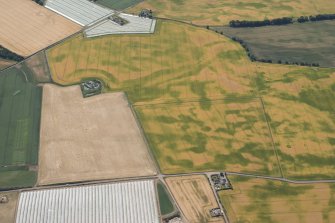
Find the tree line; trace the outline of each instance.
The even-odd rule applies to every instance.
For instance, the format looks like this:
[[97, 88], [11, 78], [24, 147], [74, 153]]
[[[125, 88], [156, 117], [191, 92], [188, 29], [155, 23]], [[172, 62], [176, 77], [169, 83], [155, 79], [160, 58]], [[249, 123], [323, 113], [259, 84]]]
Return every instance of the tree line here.
[[262, 21], [255, 21], [241, 20], [243, 21], [237, 20], [233, 20], [229, 22], [229, 26], [232, 27], [236, 28], [239, 27], [258, 27], [272, 25], [283, 25], [293, 23], [293, 19], [289, 17], [281, 17], [283, 18], [270, 19], [272, 20], [266, 19]]
[[12, 52], [9, 50], [0, 45], [0, 58], [9, 60], [16, 61], [18, 62], [23, 60], [25, 58], [21, 56], [13, 52]]
[[[282, 25], [291, 24], [295, 22], [294, 18], [288, 17], [281, 17], [283, 18], [270, 19], [266, 19], [262, 21], [235, 20], [231, 20], [229, 23], [229, 26], [234, 28], [245, 27], [257, 27], [273, 25]], [[317, 15], [305, 16], [301, 16], [295, 20], [298, 22], [301, 23], [312, 21], [335, 20], [335, 14], [319, 14]]]
[[334, 20], [335, 18], [335, 14], [318, 14], [320, 15], [311, 16], [313, 15], [309, 16], [301, 16], [296, 20], [300, 23], [302, 23], [312, 21], [317, 21], [330, 20]]
[[47, 0], [33, 0], [33, 1], [42, 6], [45, 4], [43, 3]]

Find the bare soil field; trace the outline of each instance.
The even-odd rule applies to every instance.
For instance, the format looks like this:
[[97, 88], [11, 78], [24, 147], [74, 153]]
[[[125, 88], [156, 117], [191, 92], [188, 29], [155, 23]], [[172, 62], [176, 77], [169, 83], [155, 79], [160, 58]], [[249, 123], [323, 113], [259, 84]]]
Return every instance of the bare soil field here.
[[1, 30], [0, 31], [0, 44], [6, 48], [24, 57], [28, 56], [34, 53], [79, 31], [82, 27], [61, 16], [37, 4], [30, 0], [10, 0], [12, 1], [1, 0], [0, 17]]
[[167, 178], [166, 181], [170, 190], [171, 191], [188, 223], [200, 223], [219, 222], [224, 223], [223, 218], [211, 218], [209, 211], [214, 208], [218, 208], [218, 205], [211, 188], [208, 180], [205, 176], [201, 175], [191, 176], [175, 177]]
[[39, 169], [38, 184], [42, 185], [69, 182], [104, 179], [141, 176], [156, 175], [155, 167], [142, 136], [140, 130], [132, 113], [125, 95], [123, 93], [105, 94], [83, 99], [79, 85], [65, 88], [49, 84], [45, 84], [43, 90], [43, 97], [40, 150], [39, 159]]
[[138, 13], [141, 9], [146, 8], [153, 10], [155, 16], [166, 18], [175, 19], [193, 23], [199, 25], [227, 25], [230, 20], [262, 20], [266, 18], [275, 18], [287, 16], [289, 17], [293, 16], [295, 17], [303, 15], [305, 16], [326, 13], [334, 13], [335, 6], [332, 0], [320, 0], [316, 1], [310, 0], [298, 0], [294, 1], [272, 0], [271, 1], [265, 0], [242, 1], [230, 0], [213, 0], [209, 1], [205, 0], [146, 0], [127, 10], [129, 12], [134, 13]]
[[292, 184], [275, 181], [234, 176], [229, 177], [234, 190], [224, 191], [219, 192], [221, 201], [227, 212], [230, 223], [251, 222], [264, 222], [275, 223], [279, 222], [294, 223], [331, 223], [335, 217], [335, 188], [333, 184], [314, 184], [306, 185]]
[[15, 222], [15, 217], [17, 205], [19, 194], [18, 192], [1, 192], [0, 195], [0, 197], [5, 196], [7, 196], [8, 200], [9, 200], [8, 203], [0, 203], [0, 219], [1, 223], [11, 223]]

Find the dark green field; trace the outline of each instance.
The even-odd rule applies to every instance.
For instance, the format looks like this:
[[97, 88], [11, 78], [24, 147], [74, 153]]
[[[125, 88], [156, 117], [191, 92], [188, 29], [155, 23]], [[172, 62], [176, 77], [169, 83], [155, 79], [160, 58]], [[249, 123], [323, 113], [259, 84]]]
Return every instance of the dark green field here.
[[274, 63], [278, 63], [279, 59], [283, 64], [287, 61], [293, 63], [297, 62], [312, 63], [319, 63], [320, 66], [325, 67], [335, 67], [335, 21], [321, 21], [319, 22], [309, 22], [301, 24], [297, 23], [283, 26], [269, 26], [253, 28], [241, 28], [219, 27], [212, 27], [210, 28], [231, 37], [234, 36], [244, 41], [258, 59], [271, 59]]
[[123, 10], [129, 7], [139, 3], [140, 2], [144, 0], [98, 0], [95, 2], [101, 5], [112, 9], [119, 10]]
[[171, 199], [167, 192], [165, 187], [160, 183], [157, 184], [157, 189], [159, 198], [160, 210], [162, 215], [166, 215], [172, 213], [174, 211], [174, 207], [171, 201]]
[[0, 188], [19, 187], [32, 186], [36, 178], [35, 168], [37, 164], [39, 141], [39, 128], [41, 108], [42, 92], [42, 88], [35, 85], [33, 74], [24, 66], [19, 69], [17, 66], [0, 73], [0, 161]]

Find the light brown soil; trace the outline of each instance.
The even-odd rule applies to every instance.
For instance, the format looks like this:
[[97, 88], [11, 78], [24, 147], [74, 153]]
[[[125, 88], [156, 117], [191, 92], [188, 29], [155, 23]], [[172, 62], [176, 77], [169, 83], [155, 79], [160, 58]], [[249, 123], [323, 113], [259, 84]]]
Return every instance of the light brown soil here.
[[219, 207], [216, 201], [212, 190], [208, 181], [205, 176], [197, 175], [199, 176], [174, 177], [165, 179], [169, 188], [177, 202], [183, 214], [189, 223], [210, 222], [220, 222], [224, 223], [223, 218], [211, 218], [209, 211], [213, 208]]
[[0, 35], [0, 44], [4, 47], [22, 56], [28, 56], [34, 53], [79, 31], [82, 27], [65, 18], [37, 4], [30, 0], [12, 0], [8, 1], [4, 0], [0, 0], [1, 7], [0, 8], [0, 22], [1, 26]]
[[49, 84], [43, 86], [43, 103], [42, 110], [39, 167], [38, 185], [71, 182], [129, 177], [155, 175], [156, 171], [154, 165], [135, 119], [124, 94], [122, 93], [103, 94], [84, 99], [79, 86], [73, 86], [64, 88]]
[[6, 196], [8, 197], [9, 201], [8, 203], [0, 203], [0, 222], [3, 223], [11, 223], [15, 222], [15, 215], [18, 199], [19, 193], [15, 192], [9, 192], [7, 193], [3, 192], [5, 193], [0, 193], [0, 197], [5, 195]]
[[14, 64], [16, 62], [14, 61], [0, 59], [0, 70], [4, 69]]

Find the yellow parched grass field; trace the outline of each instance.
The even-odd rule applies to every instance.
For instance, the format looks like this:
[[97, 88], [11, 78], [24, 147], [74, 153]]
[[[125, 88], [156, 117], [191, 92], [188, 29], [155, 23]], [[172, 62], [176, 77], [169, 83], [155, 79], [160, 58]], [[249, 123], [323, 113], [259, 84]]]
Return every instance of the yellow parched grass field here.
[[335, 217], [335, 188], [333, 184], [310, 184], [306, 185], [300, 184], [292, 184], [275, 181], [234, 176], [229, 177], [234, 189], [235, 190], [223, 191], [219, 193], [221, 201], [227, 212], [229, 221], [233, 223], [246, 222], [276, 222], [299, 223], [310, 223], [319, 222], [330, 223]]
[[294, 17], [305, 16], [328, 13], [334, 13], [335, 7], [332, 0], [320, 0], [316, 1], [310, 0], [302, 0], [290, 1], [274, 0], [270, 1], [266, 0], [242, 1], [228, 0], [213, 0], [209, 1], [203, 0], [146, 0], [126, 10], [129, 12], [133, 13], [137, 13], [144, 8], [152, 9], [156, 17], [175, 19], [199, 25], [227, 25], [232, 20], [262, 20], [266, 18], [270, 19], [275, 18], [288, 16], [289, 17], [293, 16]]
[[335, 110], [335, 74], [334, 69], [313, 68], [296, 66], [255, 63], [250, 62], [243, 48], [225, 37], [208, 30], [175, 22], [158, 21], [156, 32], [151, 35], [115, 35], [98, 38], [86, 39], [79, 35], [49, 50], [48, 55], [53, 80], [58, 84], [67, 85], [77, 83], [86, 78], [93, 77], [101, 79], [105, 85], [105, 91], [125, 91], [138, 114], [143, 128], [163, 172], [169, 173], [190, 171], [209, 170], [243, 171], [253, 173], [304, 179], [330, 178], [335, 176], [334, 160], [335, 128], [334, 114]]

